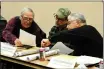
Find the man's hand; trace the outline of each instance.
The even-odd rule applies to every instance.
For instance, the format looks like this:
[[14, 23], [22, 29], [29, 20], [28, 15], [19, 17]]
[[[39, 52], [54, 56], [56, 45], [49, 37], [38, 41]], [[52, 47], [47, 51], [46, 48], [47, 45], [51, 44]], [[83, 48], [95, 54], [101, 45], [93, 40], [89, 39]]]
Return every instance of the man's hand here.
[[16, 46], [23, 46], [23, 45], [19, 39], [16, 39], [14, 42]]
[[41, 46], [44, 47], [48, 46], [52, 43], [48, 40], [50, 39], [43, 39], [41, 42]]

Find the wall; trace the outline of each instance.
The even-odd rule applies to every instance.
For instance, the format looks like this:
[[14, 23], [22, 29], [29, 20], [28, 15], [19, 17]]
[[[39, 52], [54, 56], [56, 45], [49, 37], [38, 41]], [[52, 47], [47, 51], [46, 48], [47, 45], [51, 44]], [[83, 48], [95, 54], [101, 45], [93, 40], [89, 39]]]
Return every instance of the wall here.
[[1, 11], [2, 16], [3, 16], [8, 20], [13, 17], [17, 15], [20, 15], [20, 13], [23, 7], [24, 8], [26, 6], [30, 7], [31, 8], [32, 8], [35, 13], [35, 17], [34, 19], [37, 23], [43, 30], [43, 31], [47, 33], [47, 37], [48, 35], [48, 33], [51, 28], [55, 23], [55, 21], [53, 15], [58, 9], [59, 8], [63, 7], [68, 8], [73, 12], [78, 12], [79, 14], [79, 12], [84, 14], [87, 21], [87, 24], [94, 26], [101, 34], [103, 37], [103, 3], [101, 2], [2, 2], [1, 5], [2, 6]]

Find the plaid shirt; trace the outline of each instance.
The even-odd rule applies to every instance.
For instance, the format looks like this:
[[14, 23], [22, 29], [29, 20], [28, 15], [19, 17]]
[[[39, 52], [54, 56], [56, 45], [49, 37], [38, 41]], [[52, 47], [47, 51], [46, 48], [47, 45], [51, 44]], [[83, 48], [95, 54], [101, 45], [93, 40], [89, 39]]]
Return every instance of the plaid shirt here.
[[39, 47], [40, 45], [40, 43], [43, 38], [46, 38], [46, 35], [34, 21], [32, 23], [31, 27], [24, 29], [21, 24], [21, 22], [18, 16], [16, 17], [15, 17], [10, 20], [9, 21], [6, 26], [2, 33], [3, 38], [8, 42], [14, 45], [15, 43], [14, 44], [15, 39], [19, 38], [19, 33], [20, 29], [22, 29], [27, 32], [31, 34], [36, 35], [36, 43]]

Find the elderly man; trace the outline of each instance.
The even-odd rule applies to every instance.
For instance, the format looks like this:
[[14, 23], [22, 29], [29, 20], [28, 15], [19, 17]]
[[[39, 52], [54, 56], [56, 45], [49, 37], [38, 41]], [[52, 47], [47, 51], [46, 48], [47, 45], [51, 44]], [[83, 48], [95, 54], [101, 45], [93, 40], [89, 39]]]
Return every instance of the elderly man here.
[[[71, 13], [71, 11], [67, 8], [59, 8], [58, 10], [54, 15], [56, 22], [55, 21], [55, 26], [52, 27], [49, 33], [49, 34], [48, 38], [48, 39], [45, 39], [42, 40], [41, 43], [42, 46], [47, 46], [47, 42], [50, 40], [47, 40], [49, 39], [54, 35], [59, 32], [63, 30], [67, 30], [66, 26], [67, 26], [68, 19], [68, 15], [72, 14]], [[52, 46], [56, 43], [52, 42], [51, 45]], [[70, 44], [64, 43], [65, 45], [69, 45]]]
[[94, 26], [88, 25], [86, 24], [86, 20], [84, 16], [85, 15], [83, 15], [79, 13], [73, 13], [69, 15], [68, 18], [68, 23], [67, 28], [70, 30], [59, 32], [61, 33], [58, 33], [50, 38], [48, 42], [47, 40], [47, 45], [48, 47], [51, 43], [52, 42], [56, 42], [60, 41], [64, 42], [68, 42], [72, 45], [73, 45], [74, 50], [73, 55], [77, 56], [84, 55], [96, 57], [98, 57], [102, 58], [103, 56], [103, 39], [99, 32], [93, 27]]
[[5, 40], [11, 44], [19, 46], [23, 46], [23, 45], [19, 39], [17, 38], [19, 38], [19, 34], [20, 30], [21, 29], [31, 34], [36, 35], [36, 45], [39, 46], [40, 46], [41, 40], [44, 38], [46, 38], [46, 35], [40, 28], [36, 23], [34, 20], [34, 13], [32, 9], [30, 8], [25, 8], [21, 11], [21, 15], [19, 16], [14, 17], [10, 19], [6, 26], [6, 27], [3, 32], [2, 35]]

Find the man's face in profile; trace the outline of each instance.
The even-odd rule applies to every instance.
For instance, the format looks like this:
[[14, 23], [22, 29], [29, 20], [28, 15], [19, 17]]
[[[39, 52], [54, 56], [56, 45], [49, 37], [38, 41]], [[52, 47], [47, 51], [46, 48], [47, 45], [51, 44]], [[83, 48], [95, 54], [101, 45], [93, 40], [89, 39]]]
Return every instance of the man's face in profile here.
[[56, 21], [56, 25], [59, 27], [66, 27], [67, 21], [66, 19], [58, 18], [58, 16], [55, 16]]

